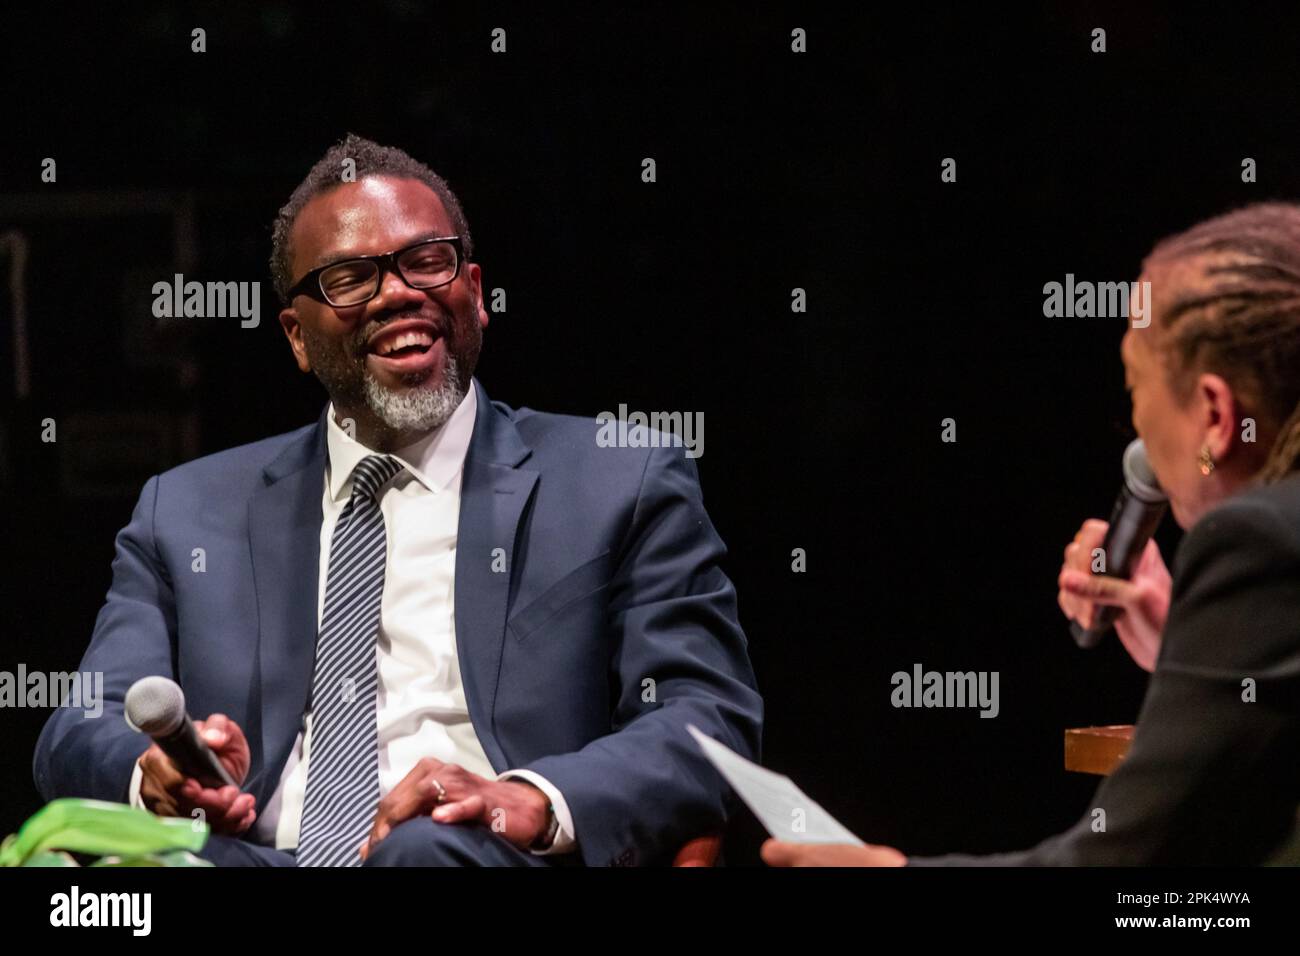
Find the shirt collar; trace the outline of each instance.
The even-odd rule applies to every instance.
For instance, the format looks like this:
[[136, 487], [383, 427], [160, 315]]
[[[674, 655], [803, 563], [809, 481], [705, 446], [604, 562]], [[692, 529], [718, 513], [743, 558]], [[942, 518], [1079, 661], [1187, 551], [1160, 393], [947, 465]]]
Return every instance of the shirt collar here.
[[[412, 476], [433, 493], [439, 493], [460, 473], [472, 437], [477, 407], [476, 390], [471, 383], [466, 395], [446, 422], [415, 442], [391, 454], [403, 464]], [[335, 502], [344, 500], [350, 492], [351, 476], [357, 464], [368, 455], [381, 454], [349, 436], [335, 420], [335, 410], [331, 401], [327, 413], [327, 479], [330, 496]]]

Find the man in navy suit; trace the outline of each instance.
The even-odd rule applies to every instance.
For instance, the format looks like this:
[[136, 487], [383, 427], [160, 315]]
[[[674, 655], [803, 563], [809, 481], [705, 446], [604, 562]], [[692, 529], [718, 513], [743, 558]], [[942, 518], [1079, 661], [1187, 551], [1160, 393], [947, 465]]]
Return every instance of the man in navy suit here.
[[[213, 830], [203, 855], [222, 865], [637, 865], [669, 862], [684, 842], [724, 826], [729, 791], [685, 730], [689, 722], [747, 757], [758, 759], [762, 711], [730, 582], [718, 564], [726, 552], [703, 507], [695, 464], [669, 436], [643, 433], [626, 448], [600, 447], [597, 421], [516, 409], [490, 401], [474, 374], [488, 317], [465, 214], [443, 179], [404, 153], [350, 135], [322, 158], [281, 211], [275, 227], [272, 273], [285, 307], [279, 316], [300, 370], [316, 374], [332, 399], [317, 423], [189, 463], [151, 478], [117, 541], [112, 584], [80, 669], [104, 673], [103, 720], [58, 708], [42, 731], [33, 767], [43, 797], [82, 796], [132, 803], [164, 815], [203, 817]], [[123, 696], [134, 681], [152, 674], [177, 680], [206, 740], [241, 786], [214, 788], [190, 778], [123, 720]]]

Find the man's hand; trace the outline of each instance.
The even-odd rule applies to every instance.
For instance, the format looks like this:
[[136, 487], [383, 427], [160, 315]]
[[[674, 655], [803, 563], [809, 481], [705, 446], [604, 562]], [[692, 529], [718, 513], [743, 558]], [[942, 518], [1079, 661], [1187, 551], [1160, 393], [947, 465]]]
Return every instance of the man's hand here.
[[895, 848], [878, 845], [828, 844], [805, 844], [769, 839], [763, 843], [760, 851], [761, 857], [769, 866], [780, 867], [877, 867], [904, 866], [908, 858]]
[[[181, 772], [155, 742], [138, 760], [143, 772], [140, 795], [147, 809], [160, 816], [193, 817], [196, 809], [201, 811], [212, 832], [235, 835], [246, 831], [256, 819], [255, 798], [250, 794], [242, 794], [237, 787], [208, 788]], [[242, 784], [252, 760], [246, 738], [238, 725], [223, 714], [213, 714], [205, 721], [195, 721], [196, 730], [233, 778]]]
[[[515, 846], [526, 850], [541, 837], [547, 826], [549, 801], [543, 792], [530, 784], [515, 780], [495, 781], [478, 776], [458, 766], [427, 757], [422, 759], [391, 792], [380, 801], [369, 839], [360, 849], [362, 859], [399, 824], [418, 815], [428, 814], [438, 823], [480, 823], [490, 827]], [[441, 803], [438, 783], [443, 788]]]

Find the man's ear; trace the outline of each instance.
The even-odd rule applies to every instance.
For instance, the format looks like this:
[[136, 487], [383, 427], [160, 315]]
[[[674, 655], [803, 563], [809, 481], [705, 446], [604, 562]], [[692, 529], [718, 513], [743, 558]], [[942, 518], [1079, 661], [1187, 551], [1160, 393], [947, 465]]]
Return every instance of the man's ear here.
[[303, 373], [311, 372], [311, 368], [301, 330], [301, 323], [296, 309], [292, 307], [285, 307], [279, 314], [278, 318], [288, 340], [298, 366]]
[[1197, 395], [1201, 405], [1203, 440], [1215, 461], [1221, 461], [1236, 447], [1240, 439], [1240, 405], [1230, 386], [1222, 377], [1211, 373], [1203, 373], [1197, 379]]
[[467, 278], [472, 298], [475, 302], [481, 328], [486, 328], [489, 322], [489, 314], [486, 309], [485, 301], [482, 294], [481, 281], [481, 268], [477, 263], [471, 262], [466, 265]]

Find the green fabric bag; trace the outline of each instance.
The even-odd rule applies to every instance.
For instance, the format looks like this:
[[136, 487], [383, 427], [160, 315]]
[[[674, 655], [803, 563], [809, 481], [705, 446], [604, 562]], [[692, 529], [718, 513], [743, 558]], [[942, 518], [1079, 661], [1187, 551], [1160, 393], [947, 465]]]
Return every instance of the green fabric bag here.
[[78, 866], [77, 861], [66, 851], [100, 856], [91, 866], [209, 866], [213, 864], [194, 855], [207, 841], [209, 826], [203, 821], [159, 816], [127, 805], [79, 798], [65, 798], [52, 801], [26, 821], [17, 832], [6, 837], [0, 845], [0, 866]]

